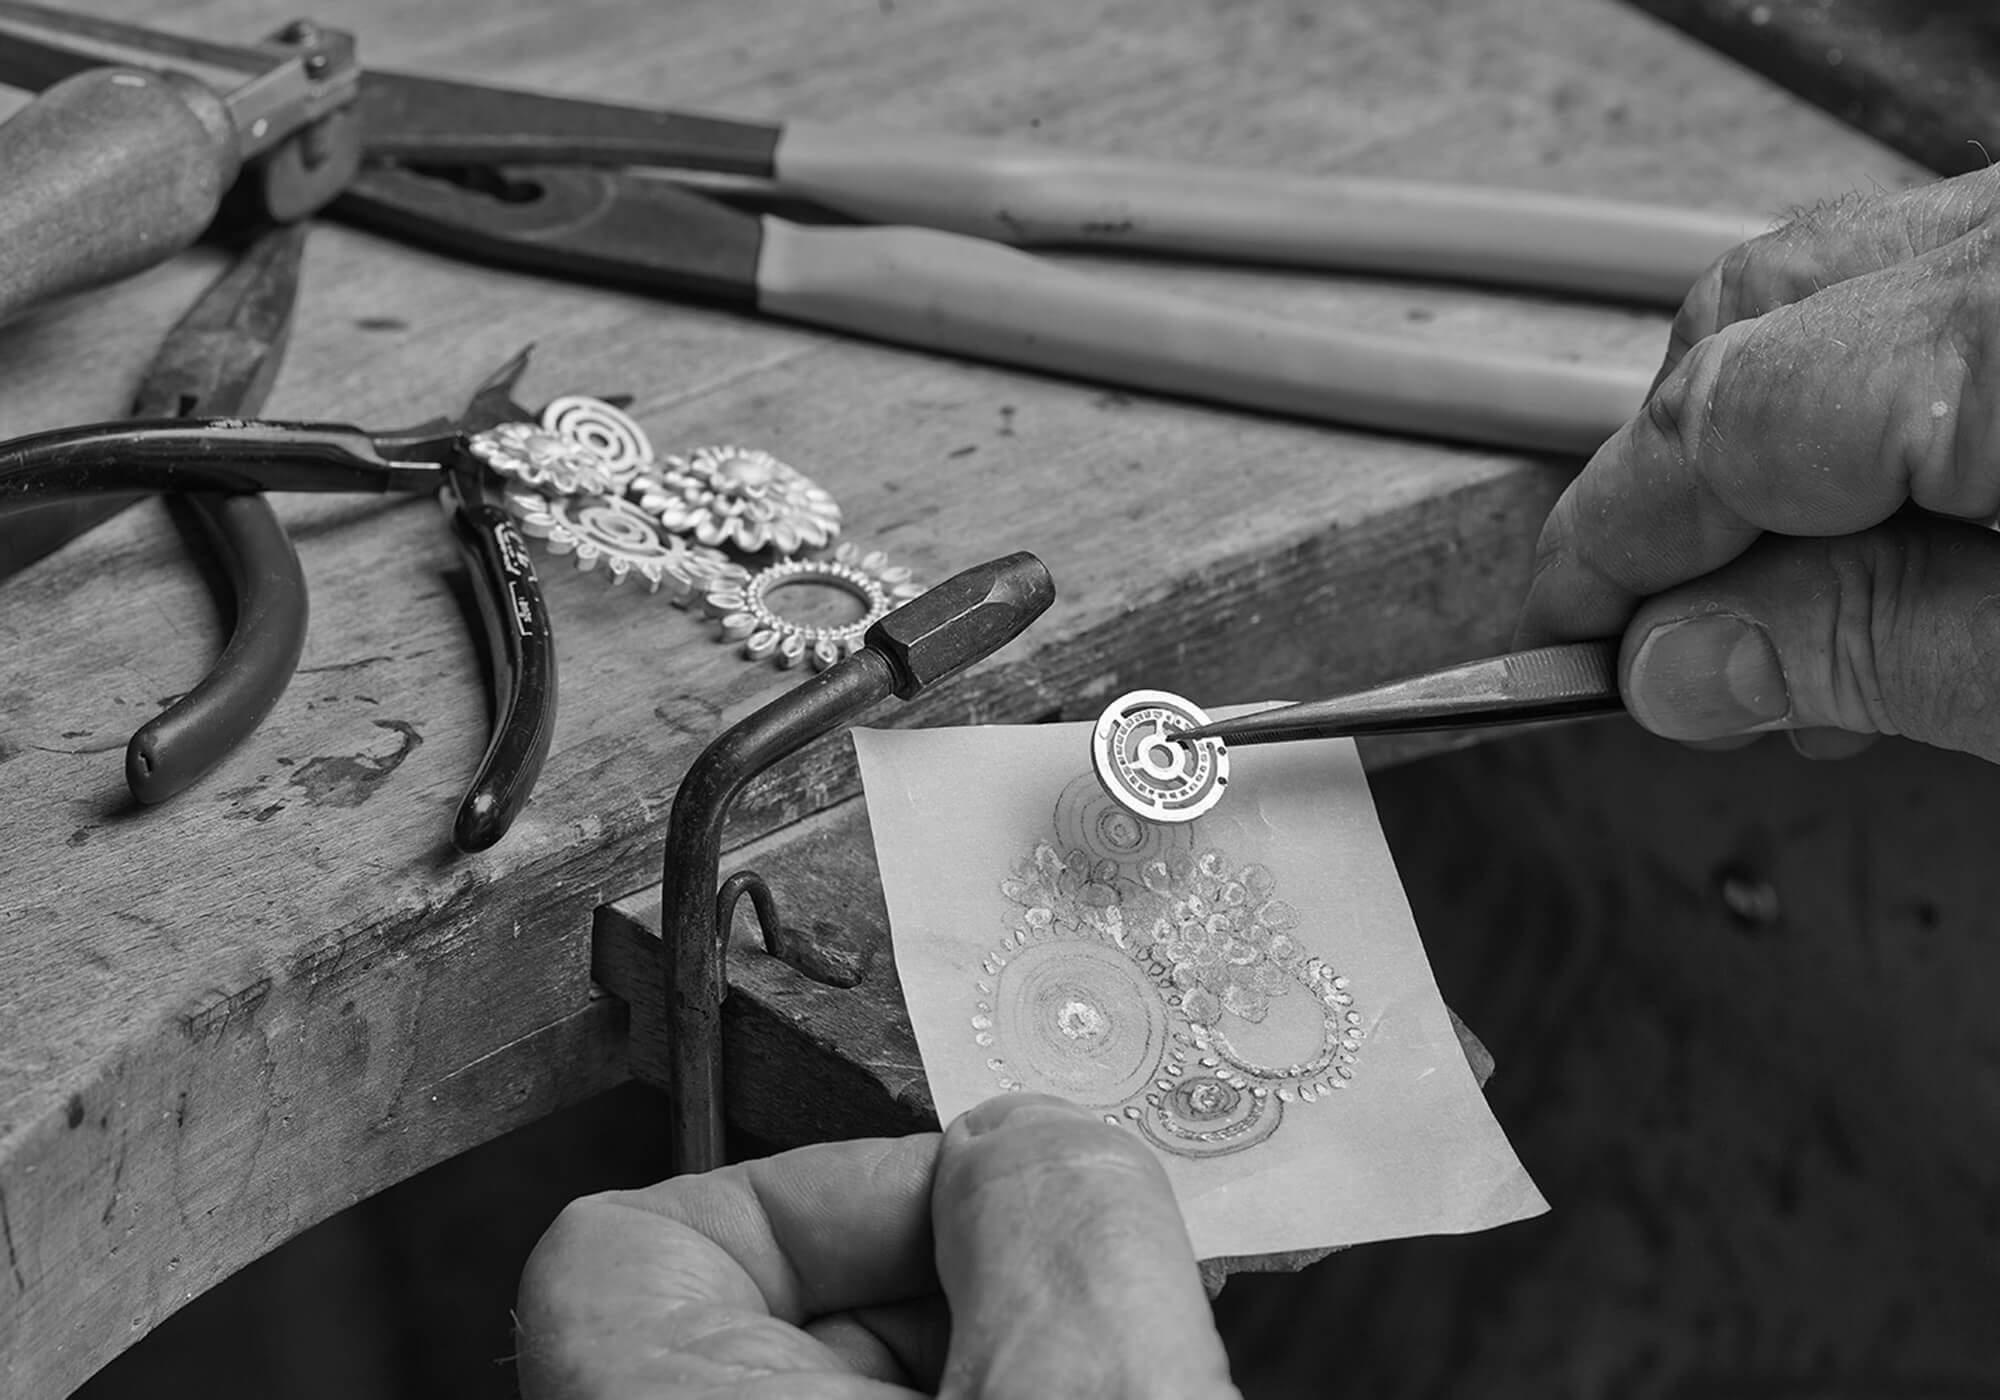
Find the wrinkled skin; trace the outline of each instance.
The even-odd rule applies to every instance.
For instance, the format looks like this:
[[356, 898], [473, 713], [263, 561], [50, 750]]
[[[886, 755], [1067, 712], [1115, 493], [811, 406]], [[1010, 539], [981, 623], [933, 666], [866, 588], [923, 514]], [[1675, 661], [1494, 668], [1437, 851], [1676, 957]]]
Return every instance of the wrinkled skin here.
[[1725, 255], [1698, 283], [1676, 319], [1666, 361], [1645, 410], [1595, 454], [1548, 519], [1517, 641], [1523, 645], [1622, 634], [1621, 677], [1628, 706], [1645, 726], [1670, 738], [1706, 742], [1785, 729], [1803, 753], [1836, 757], [1890, 733], [2000, 761], [2000, 537], [1987, 527], [2000, 509], [2000, 169], [1891, 195], [1851, 198], [1814, 211]]
[[942, 1134], [827, 1144], [638, 1190], [574, 1201], [543, 1237], [524, 1271], [517, 1310], [519, 1375], [523, 1400], [885, 1400], [934, 1395], [962, 1400], [1037, 1400], [1073, 1396], [1125, 1400], [1233, 1400], [1237, 1396], [1173, 1195], [1157, 1159], [1135, 1136], [1055, 1098], [1014, 1093], [971, 1110]]

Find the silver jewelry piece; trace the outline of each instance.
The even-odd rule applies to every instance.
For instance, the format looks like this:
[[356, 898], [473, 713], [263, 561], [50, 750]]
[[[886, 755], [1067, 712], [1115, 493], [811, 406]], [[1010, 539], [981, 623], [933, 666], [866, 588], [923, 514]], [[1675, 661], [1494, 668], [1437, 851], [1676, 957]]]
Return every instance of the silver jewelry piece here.
[[515, 491], [506, 496], [507, 508], [520, 522], [524, 534], [540, 539], [551, 553], [572, 555], [579, 570], [592, 570], [602, 565], [614, 586], [630, 575], [645, 584], [649, 591], [667, 590], [671, 602], [686, 607], [694, 598], [725, 587], [741, 587], [749, 581], [749, 572], [718, 551], [663, 533], [646, 513], [620, 496], [548, 498], [537, 493]]
[[466, 443], [472, 454], [503, 477], [544, 492], [560, 495], [605, 495], [614, 492], [613, 472], [608, 460], [587, 445], [532, 423], [503, 423], [473, 435]]
[[[892, 610], [924, 592], [906, 568], [891, 566], [883, 552], [864, 552], [846, 542], [830, 558], [782, 561], [754, 574], [745, 583], [720, 586], [707, 592], [704, 608], [719, 620], [722, 641], [742, 643], [742, 654], [753, 660], [771, 659], [786, 669], [809, 659], [814, 669], [825, 669], [861, 649], [866, 630]], [[810, 625], [785, 616], [773, 600], [783, 589], [808, 584], [826, 585], [848, 593], [862, 603], [864, 614], [859, 620], [837, 625]]]
[[541, 427], [595, 451], [607, 464], [613, 489], [621, 492], [656, 461], [653, 447], [645, 431], [635, 420], [614, 405], [588, 396], [572, 395], [556, 398], [542, 410]]
[[1188, 745], [1173, 741], [1172, 734], [1210, 723], [1202, 709], [1176, 695], [1156, 690], [1137, 690], [1117, 698], [1103, 711], [1092, 732], [1092, 766], [1105, 792], [1124, 809], [1153, 822], [1189, 822], [1213, 808], [1222, 796], [1229, 777], [1228, 752], [1221, 739], [1204, 739]]
[[685, 458], [670, 456], [638, 475], [630, 493], [670, 531], [693, 534], [702, 544], [729, 546], [750, 554], [769, 548], [783, 556], [823, 547], [839, 536], [842, 511], [829, 492], [767, 452], [731, 446], [701, 447]]

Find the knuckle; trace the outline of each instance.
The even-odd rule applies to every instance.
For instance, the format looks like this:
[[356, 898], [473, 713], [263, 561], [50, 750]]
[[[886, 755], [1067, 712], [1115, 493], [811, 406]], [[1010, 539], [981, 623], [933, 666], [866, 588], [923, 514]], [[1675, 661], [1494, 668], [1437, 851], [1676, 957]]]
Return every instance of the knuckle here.
[[1686, 464], [1700, 464], [1713, 430], [1712, 406], [1718, 384], [1724, 379], [1733, 360], [1732, 337], [1719, 334], [1706, 337], [1691, 348], [1680, 364], [1646, 400], [1640, 419], [1641, 426], [1674, 458]]
[[1824, 661], [1815, 688], [1819, 693], [1819, 708], [1838, 727], [1859, 732], [1900, 733], [1885, 690], [1885, 660], [1893, 647], [1904, 589], [1899, 562], [1893, 552], [1863, 536], [1854, 538], [1852, 549], [1837, 543], [1832, 550], [1833, 605], [1828, 616], [1831, 633], [1821, 651]]
[[1749, 245], [1741, 245], [1714, 261], [1699, 276], [1683, 300], [1670, 327], [1670, 353], [1681, 355], [1736, 317], [1728, 314], [1729, 290], [1735, 280], [1734, 267]]
[[1988, 223], [2000, 207], [2000, 167], [1988, 167], [1904, 192], [1898, 199], [1905, 210], [1913, 244], [1919, 247], [1938, 247]]
[[1987, 224], [1967, 234], [1945, 251], [1941, 266], [1930, 279], [1940, 294], [1915, 299], [1916, 314], [1932, 323], [1918, 332], [1929, 336], [1934, 374], [1913, 377], [1909, 402], [1903, 412], [1902, 468], [1911, 498], [1920, 506], [1945, 514], [1973, 517], [1991, 515], [2000, 508], [2000, 456], [2000, 395], [1990, 385], [2000, 331], [2000, 225]]
[[[1857, 732], [1906, 735], [1930, 742], [1952, 742], [1966, 717], [1986, 713], [1992, 701], [1977, 670], [1954, 664], [1952, 658], [1979, 653], [1980, 640], [1962, 634], [1981, 625], [1978, 617], [1952, 618], [1939, 615], [1932, 587], [1937, 541], [1928, 529], [1893, 524], [1829, 544], [1835, 595], [1823, 674], [1818, 678], [1827, 717], [1839, 727]], [[2000, 633], [2000, 615], [1986, 620], [1989, 629]]]
[[1535, 543], [1531, 564], [1531, 584], [1542, 581], [1558, 573], [1572, 561], [1575, 547], [1574, 510], [1574, 489], [1563, 492], [1545, 520]]

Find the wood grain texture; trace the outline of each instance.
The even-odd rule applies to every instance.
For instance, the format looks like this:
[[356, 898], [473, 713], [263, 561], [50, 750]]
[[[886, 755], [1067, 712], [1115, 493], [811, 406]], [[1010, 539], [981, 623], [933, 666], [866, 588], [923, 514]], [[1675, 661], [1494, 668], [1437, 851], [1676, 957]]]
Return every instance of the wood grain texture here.
[[[450, 858], [445, 825], [484, 742], [485, 700], [443, 525], [428, 502], [283, 500], [313, 594], [313, 621], [298, 679], [262, 728], [221, 770], [162, 810], [136, 812], [125, 797], [116, 758], [132, 728], [204, 670], [222, 635], [213, 600], [157, 506], [139, 508], [0, 591], [0, 776], [9, 797], [0, 875], [0, 1392], [58, 1396], [200, 1290], [331, 1211], [621, 1076], [621, 1011], [590, 996], [592, 910], [656, 879], [660, 829], [678, 773], [713, 732], [787, 683], [717, 647], [688, 615], [552, 565], [546, 570], [563, 674], [563, 710], [546, 777], [514, 834], [479, 858]], [[1369, 679], [1501, 644], [1538, 526], [1569, 465], [1262, 420], [855, 343], [718, 313], [471, 268], [329, 226], [314, 231], [293, 346], [268, 411], [388, 426], [449, 409], [521, 343], [539, 345], [525, 396], [623, 391], [663, 447], [744, 440], [806, 467], [843, 501], [854, 534], [932, 577], [1021, 546], [1040, 552], [1059, 582], [1057, 609], [993, 663], [882, 722], [1008, 721], [1084, 715], [1135, 683], [1175, 687], [1215, 703]], [[1851, 187], [1912, 180], [1911, 168], [1650, 22], [1603, 0], [1320, 4], [1319, 0], [880, 0], [531, 3], [527, 0], [335, 0], [314, 17], [359, 31], [364, 62], [741, 114], [871, 121], [1305, 171], [1340, 168], [1774, 210]], [[1471, 289], [1076, 260], [1095, 269], [1301, 317], [1643, 364], [1658, 353], [1664, 318]], [[0, 434], [117, 415], [158, 337], [218, 265], [197, 252], [106, 292], [31, 316], [0, 338]], [[854, 792], [845, 750], [822, 745], [751, 793], [741, 838], [783, 827]], [[279, 17], [251, 0], [107, 0], [95, 8], [217, 36], [261, 34]]]

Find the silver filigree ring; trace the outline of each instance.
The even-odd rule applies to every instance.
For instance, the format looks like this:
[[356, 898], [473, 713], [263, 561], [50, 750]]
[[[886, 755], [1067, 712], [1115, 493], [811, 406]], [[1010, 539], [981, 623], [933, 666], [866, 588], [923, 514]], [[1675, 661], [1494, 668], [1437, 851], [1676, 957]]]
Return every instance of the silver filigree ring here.
[[[825, 669], [861, 649], [866, 630], [895, 608], [924, 592], [905, 568], [891, 566], [882, 552], [864, 552], [846, 543], [831, 558], [782, 561], [752, 575], [746, 583], [712, 589], [705, 600], [705, 609], [719, 620], [722, 640], [741, 643], [743, 655], [754, 660], [770, 659], [787, 669], [809, 659], [815, 669]], [[848, 623], [813, 625], [788, 617], [772, 600], [782, 589], [810, 584], [829, 586], [847, 593], [862, 604], [863, 616]]]

